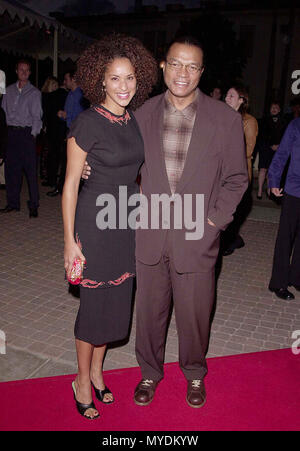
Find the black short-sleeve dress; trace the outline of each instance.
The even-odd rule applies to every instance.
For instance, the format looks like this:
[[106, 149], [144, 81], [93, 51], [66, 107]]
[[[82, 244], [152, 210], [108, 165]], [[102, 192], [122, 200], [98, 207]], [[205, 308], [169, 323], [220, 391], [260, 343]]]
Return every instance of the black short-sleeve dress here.
[[102, 106], [93, 106], [80, 114], [71, 125], [68, 137], [74, 137], [78, 146], [88, 153], [87, 160], [92, 169], [89, 179], [85, 181], [78, 198], [74, 228], [76, 239], [81, 246], [86, 262], [80, 287], [80, 305], [75, 324], [75, 337], [83, 341], [96, 345], [101, 345], [110, 342], [123, 339], [127, 336], [129, 327], [133, 294], [133, 282], [135, 275], [135, 232], [132, 227], [126, 226], [128, 216], [135, 207], [126, 205], [129, 197], [139, 191], [136, 181], [140, 167], [144, 159], [143, 141], [133, 114], [127, 110], [123, 116], [116, 116]]

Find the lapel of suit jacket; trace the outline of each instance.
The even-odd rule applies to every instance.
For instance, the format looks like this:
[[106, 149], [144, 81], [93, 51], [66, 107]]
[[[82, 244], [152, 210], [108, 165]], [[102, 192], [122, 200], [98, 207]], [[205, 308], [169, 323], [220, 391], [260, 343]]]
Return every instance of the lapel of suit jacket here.
[[196, 116], [192, 134], [182, 175], [178, 183], [176, 191], [178, 193], [182, 192], [186, 184], [197, 170], [198, 172], [201, 164], [201, 163], [209, 151], [209, 144], [215, 132], [215, 126], [210, 118], [208, 113], [206, 96], [200, 91], [199, 96]]

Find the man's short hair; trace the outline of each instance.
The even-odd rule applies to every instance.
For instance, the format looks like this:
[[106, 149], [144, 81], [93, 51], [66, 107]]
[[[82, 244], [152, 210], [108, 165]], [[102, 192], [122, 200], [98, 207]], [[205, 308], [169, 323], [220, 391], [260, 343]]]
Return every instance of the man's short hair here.
[[76, 78], [75, 77], [76, 70], [75, 69], [71, 69], [73, 70], [66, 71], [64, 75], [70, 74], [69, 75], [71, 79], [72, 79]]
[[197, 47], [202, 51], [203, 55], [203, 67], [205, 64], [205, 52], [203, 44], [195, 37], [191, 35], [183, 35], [181, 36], [175, 37], [170, 43], [167, 48], [165, 57], [166, 55], [166, 58], [172, 45], [177, 44], [183, 44]]
[[272, 105], [276, 105], [280, 107], [281, 109], [281, 105], [279, 100], [277, 99], [273, 99], [270, 103], [270, 108]]
[[16, 70], [17, 70], [19, 65], [21, 64], [25, 64], [28, 65], [30, 72], [31, 70], [31, 64], [29, 60], [27, 59], [21, 59], [17, 61], [16, 66]]

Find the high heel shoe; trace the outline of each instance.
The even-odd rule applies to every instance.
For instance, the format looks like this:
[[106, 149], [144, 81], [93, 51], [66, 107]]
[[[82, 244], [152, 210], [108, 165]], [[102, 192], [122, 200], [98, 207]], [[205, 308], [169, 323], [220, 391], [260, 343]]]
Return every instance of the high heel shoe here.
[[76, 390], [75, 383], [73, 380], [72, 385], [72, 387], [75, 401], [77, 409], [80, 415], [81, 415], [87, 419], [92, 420], [98, 419], [100, 415], [99, 414], [92, 417], [85, 414], [88, 409], [92, 409], [97, 410], [93, 401], [89, 404], [84, 404], [77, 401], [76, 396]]
[[262, 200], [262, 195], [259, 196], [257, 193], [257, 197], [256, 195], [257, 199]]
[[104, 396], [107, 394], [112, 394], [112, 393], [108, 387], [106, 386], [105, 385], [105, 389], [101, 390], [96, 388], [93, 383], [92, 381], [91, 383], [93, 388], [95, 392], [96, 398], [100, 401], [105, 404], [110, 404], [114, 402], [114, 399], [110, 401], [104, 401]]

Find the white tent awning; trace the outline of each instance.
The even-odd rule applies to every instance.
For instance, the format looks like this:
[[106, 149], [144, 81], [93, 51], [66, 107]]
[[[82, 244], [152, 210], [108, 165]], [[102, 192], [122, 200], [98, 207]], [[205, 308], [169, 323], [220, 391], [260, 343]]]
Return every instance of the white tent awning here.
[[0, 48], [18, 54], [23, 54], [40, 59], [44, 59], [48, 57], [55, 60], [54, 43], [56, 35], [58, 50], [58, 57], [64, 60], [68, 58], [76, 60], [82, 51], [93, 39], [63, 25], [54, 18], [37, 13], [16, 0], [0, 0]]

